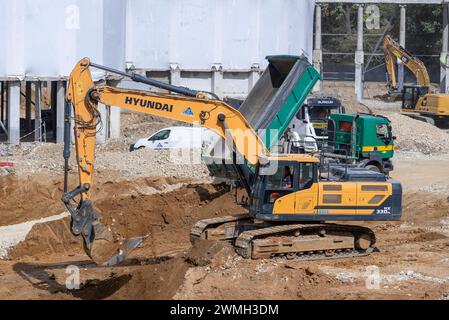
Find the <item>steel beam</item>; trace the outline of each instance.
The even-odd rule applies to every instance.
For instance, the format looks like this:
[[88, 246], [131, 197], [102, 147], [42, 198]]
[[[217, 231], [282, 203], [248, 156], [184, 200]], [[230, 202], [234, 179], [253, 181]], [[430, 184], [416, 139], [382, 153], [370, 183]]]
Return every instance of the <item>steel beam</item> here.
[[[400, 26], [399, 43], [401, 46], [405, 48], [406, 44], [406, 5], [400, 5]], [[402, 91], [404, 84], [404, 67], [403, 63], [399, 60], [398, 61], [398, 87], [399, 91]]]
[[361, 4], [358, 6], [357, 23], [357, 49], [355, 55], [355, 92], [357, 100], [360, 101], [363, 99], [363, 74], [364, 58], [363, 43], [364, 21], [363, 17], [364, 15], [364, 8]]
[[440, 92], [445, 93], [449, 92], [448, 88], [449, 84], [449, 68], [448, 64], [449, 38], [449, 25], [448, 23], [449, 19], [448, 14], [449, 16], [449, 11], [448, 4], [443, 4], [443, 14], [442, 37], [442, 49], [440, 59]]
[[41, 82], [39, 82], [41, 81], [35, 82], [35, 116], [34, 131], [35, 129], [34, 140], [40, 142], [42, 142], [43, 141], [42, 136], [42, 123], [41, 102]]

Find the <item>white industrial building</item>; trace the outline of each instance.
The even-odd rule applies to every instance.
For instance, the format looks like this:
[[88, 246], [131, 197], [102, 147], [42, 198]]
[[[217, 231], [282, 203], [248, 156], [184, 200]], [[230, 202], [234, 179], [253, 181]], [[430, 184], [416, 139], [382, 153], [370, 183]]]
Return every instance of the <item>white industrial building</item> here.
[[[195, 89], [211, 91], [222, 97], [244, 97], [255, 83], [266, 65], [265, 56], [275, 54], [306, 54], [312, 61], [313, 39], [313, 21], [315, 6], [315, 0], [69, 0], [2, 0], [0, 4], [0, 76], [1, 86], [0, 125], [0, 141], [17, 144], [23, 141], [43, 140], [42, 125], [46, 123], [41, 109], [50, 107], [52, 111], [48, 112], [52, 125], [45, 128], [51, 132], [49, 139], [60, 143], [63, 139], [63, 117], [65, 86], [71, 69], [79, 59], [87, 56], [94, 62], [122, 70], [130, 69], [150, 77]], [[110, 119], [98, 140], [103, 141], [109, 136], [118, 137], [120, 133], [120, 111], [116, 108], [101, 107], [103, 116]], [[124, 81], [120, 83], [108, 79], [113, 84], [128, 87], [137, 85]], [[42, 97], [43, 87], [48, 95], [47, 106]], [[105, 74], [97, 73], [95, 77], [104, 78]]]

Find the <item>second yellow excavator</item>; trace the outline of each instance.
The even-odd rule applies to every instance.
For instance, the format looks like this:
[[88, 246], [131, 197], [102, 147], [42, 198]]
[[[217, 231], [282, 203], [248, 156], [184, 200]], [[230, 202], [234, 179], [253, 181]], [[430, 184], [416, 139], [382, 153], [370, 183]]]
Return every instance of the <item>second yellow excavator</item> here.
[[413, 118], [430, 123], [442, 128], [449, 128], [449, 94], [441, 94], [429, 93], [431, 83], [427, 69], [423, 62], [397, 43], [391, 36], [387, 35], [384, 38], [384, 52], [388, 81], [387, 85], [390, 93], [397, 92], [398, 88], [396, 72], [396, 61], [399, 60], [413, 73], [417, 80], [417, 85], [404, 85], [402, 93], [402, 113]]
[[[249, 197], [249, 214], [201, 220], [192, 227], [190, 237], [193, 242], [200, 239], [232, 241], [237, 252], [247, 258], [265, 258], [278, 255], [304, 260], [362, 256], [372, 253], [376, 246], [375, 235], [368, 227], [329, 223], [324, 221], [385, 221], [400, 220], [402, 211], [402, 185], [381, 174], [369, 170], [335, 166], [331, 168], [322, 166], [319, 159], [311, 156], [295, 154], [271, 155], [260, 138], [239, 111], [219, 100], [212, 94], [162, 83], [134, 73], [127, 73], [92, 63], [86, 58], [78, 63], [71, 74], [66, 99], [66, 141], [64, 153], [67, 168], [70, 152], [70, 124], [72, 105], [73, 110], [77, 165], [79, 170], [79, 187], [67, 192], [67, 169], [65, 176], [65, 192], [63, 200], [71, 215], [71, 229], [74, 234], [83, 236], [86, 251], [95, 262], [111, 265], [123, 260], [130, 251], [142, 242], [145, 238], [127, 239], [118, 239], [115, 233], [101, 222], [101, 218], [94, 208], [91, 197], [93, 191], [96, 131], [101, 119], [96, 106], [100, 103], [191, 124], [199, 124], [214, 131], [225, 140], [234, 154], [234, 159], [244, 159], [234, 163], [237, 173], [241, 167], [249, 168], [252, 174], [251, 183], [247, 183], [245, 176], [240, 175]], [[96, 68], [170, 91], [171, 95], [167, 94], [124, 89], [94, 84], [89, 68]]]

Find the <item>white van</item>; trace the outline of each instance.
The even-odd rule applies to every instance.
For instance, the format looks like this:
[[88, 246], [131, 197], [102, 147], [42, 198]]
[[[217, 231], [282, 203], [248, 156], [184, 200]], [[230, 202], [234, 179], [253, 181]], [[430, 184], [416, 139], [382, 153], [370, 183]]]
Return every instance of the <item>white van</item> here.
[[132, 151], [144, 148], [157, 149], [184, 149], [207, 148], [212, 144], [215, 144], [220, 138], [216, 133], [206, 128], [200, 127], [192, 127], [180, 126], [178, 127], [170, 127], [160, 130], [149, 137], [148, 138], [140, 139], [134, 144], [130, 146], [130, 151]]

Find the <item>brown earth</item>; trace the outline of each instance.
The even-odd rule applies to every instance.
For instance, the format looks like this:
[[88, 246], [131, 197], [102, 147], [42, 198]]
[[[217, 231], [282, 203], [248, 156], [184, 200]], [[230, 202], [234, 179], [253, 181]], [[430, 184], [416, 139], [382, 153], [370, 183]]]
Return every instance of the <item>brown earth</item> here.
[[[200, 242], [198, 246], [191, 248], [188, 236], [189, 226], [198, 219], [241, 212], [241, 208], [233, 203], [233, 197], [219, 188], [208, 185], [189, 185], [178, 190], [163, 194], [148, 195], [137, 198], [133, 196], [118, 196], [109, 201], [105, 200], [98, 202], [106, 221], [111, 223], [115, 219], [116, 230], [124, 236], [135, 236], [150, 231], [151, 236], [142, 247], [136, 250], [123, 265], [114, 267], [98, 267], [92, 264], [82, 252], [80, 241], [69, 234], [67, 221], [57, 221], [35, 226], [25, 240], [12, 251], [9, 257], [11, 261], [0, 262], [0, 272], [6, 277], [5, 284], [13, 277], [17, 280], [11, 284], [13, 290], [20, 288], [27, 291], [13, 297], [64, 299], [277, 299], [378, 299], [442, 298], [449, 292], [447, 265], [449, 260], [447, 227], [444, 223], [445, 219], [449, 220], [449, 203], [444, 195], [412, 191], [406, 193], [404, 197], [404, 217], [402, 222], [378, 223], [365, 223], [376, 231], [380, 251], [365, 258], [304, 262], [279, 258], [254, 261], [244, 259], [237, 255], [229, 244], [218, 242]], [[405, 272], [414, 271], [409, 280], [387, 281], [379, 290], [365, 289], [364, 270], [371, 265], [377, 266], [383, 274], [401, 276]], [[81, 289], [69, 292], [64, 286], [65, 268], [69, 263], [81, 267]], [[0, 298], [12, 297], [7, 294], [11, 288], [9, 284], [0, 289]], [[346, 273], [360, 273], [358, 277], [343, 276]], [[126, 218], [122, 213], [126, 207]]]
[[[189, 228], [198, 219], [240, 213], [243, 209], [235, 204], [233, 196], [220, 186], [214, 186], [195, 176], [188, 177], [190, 168], [181, 168], [186, 175], [185, 179], [172, 177], [179, 167], [167, 173], [149, 166], [142, 171], [134, 171], [135, 161], [123, 161], [128, 143], [170, 123], [146, 125], [154, 120], [129, 114], [122, 117], [130, 124], [125, 127], [125, 140], [112, 142], [99, 148], [98, 164], [92, 196], [97, 209], [102, 213], [104, 221], [123, 237], [141, 236], [150, 233], [150, 237], [119, 266], [103, 267], [94, 265], [83, 252], [81, 240], [72, 236], [69, 230], [68, 219], [35, 225], [25, 239], [12, 250], [6, 260], [0, 260], [0, 299], [436, 299], [447, 299], [449, 294], [449, 206], [448, 159], [413, 153], [409, 155], [398, 154], [392, 176], [403, 184], [405, 192], [403, 199], [403, 219], [399, 222], [361, 223], [375, 230], [379, 251], [362, 258], [304, 262], [280, 258], [254, 261], [244, 259], [237, 255], [229, 244], [220, 242], [200, 242], [192, 248], [189, 239]], [[61, 180], [61, 161], [55, 161], [55, 166], [47, 166], [46, 153], [52, 158], [60, 156], [60, 147], [46, 146], [23, 156], [12, 156], [14, 161], [32, 158], [36, 161], [27, 166], [15, 176], [0, 177], [0, 226], [15, 224], [61, 213], [64, 209], [60, 199], [63, 187]], [[65, 285], [68, 266], [77, 266], [80, 271], [81, 287], [77, 290], [68, 290]], [[374, 289], [367, 286], [367, 273], [374, 265], [380, 273], [380, 285]], [[152, 152], [143, 154], [141, 162], [154, 161]], [[108, 170], [111, 161], [127, 170]], [[355, 103], [349, 108], [365, 112], [362, 106]], [[36, 175], [32, 169], [44, 167], [46, 171]], [[76, 174], [71, 170], [71, 181], [76, 181]], [[163, 177], [153, 177], [158, 170]], [[133, 154], [132, 159], [140, 158], [139, 154]]]

